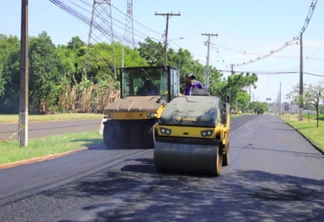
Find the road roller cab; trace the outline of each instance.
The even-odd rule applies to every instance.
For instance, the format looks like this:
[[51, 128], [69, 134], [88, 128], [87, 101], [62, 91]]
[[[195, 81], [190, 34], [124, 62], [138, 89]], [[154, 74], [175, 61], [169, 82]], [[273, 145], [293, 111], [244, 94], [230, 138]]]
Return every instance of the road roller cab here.
[[107, 148], [114, 149], [137, 149], [154, 148], [153, 132], [153, 128], [161, 114], [167, 102], [171, 101], [175, 97], [179, 96], [179, 85], [180, 80], [178, 70], [169, 66], [159, 66], [155, 67], [129, 67], [120, 69], [120, 98], [114, 102], [107, 104], [104, 110], [104, 116], [106, 120], [104, 123], [104, 141]]
[[229, 151], [230, 147], [229, 142], [230, 119], [229, 106], [227, 102], [221, 104], [220, 98], [212, 96], [208, 96], [207, 90], [199, 90], [199, 93], [188, 96], [177, 97], [167, 104], [155, 128], [155, 137], [154, 160], [155, 167], [159, 171], [166, 171], [205, 174], [219, 175], [222, 167], [228, 165], [229, 161]]

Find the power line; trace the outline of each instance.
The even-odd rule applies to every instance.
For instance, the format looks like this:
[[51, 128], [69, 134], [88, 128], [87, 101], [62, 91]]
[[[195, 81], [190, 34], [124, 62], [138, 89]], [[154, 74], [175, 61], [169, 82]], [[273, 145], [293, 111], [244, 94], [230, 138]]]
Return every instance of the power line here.
[[[264, 56], [265, 54], [256, 53], [252, 52], [244, 51], [227, 47], [212, 43], [210, 44], [216, 47], [216, 49], [221, 48], [227, 50], [236, 52], [241, 53], [245, 55], [251, 55], [260, 56]], [[282, 55], [273, 55], [273, 57], [280, 57], [284, 58], [295, 59], [300, 58], [300, 56], [296, 56]], [[306, 56], [307, 57], [305, 59], [309, 60], [313, 60], [324, 61], [324, 58], [317, 58], [313, 57], [314, 55], [312, 57]], [[321, 46], [324, 46], [324, 42], [323, 45]]]
[[[91, 5], [83, 0], [79, 0], [79, 4], [80, 3], [86, 4], [82, 6], [69, 0], [67, 1], [74, 6], [73, 7], [63, 3], [61, 1], [57, 0], [50, 0], [51, 2], [59, 7], [71, 15], [75, 17], [83, 22], [88, 25], [90, 25], [91, 17], [91, 11], [86, 8], [88, 8], [92, 7]], [[125, 23], [115, 18], [115, 16], [111, 19], [122, 25], [122, 27], [115, 24], [114, 25], [115, 28], [119, 28], [120, 32], [115, 29], [113, 35], [114, 39], [118, 40], [122, 42], [126, 43], [131, 46], [133, 45], [133, 41], [132, 40], [128, 38], [124, 39], [124, 29]], [[108, 30], [100, 24], [99, 24], [95, 21], [93, 25], [95, 29], [99, 30], [105, 37], [109, 38], [111, 37], [104, 34], [108, 34]], [[135, 29], [133, 30], [137, 32], [133, 35], [140, 37], [141, 39], [145, 39], [148, 37], [144, 33], [134, 28]], [[98, 17], [100, 16], [103, 21], [107, 20], [106, 18], [101, 16], [102, 15], [98, 15]], [[124, 15], [126, 15], [127, 14], [123, 13], [118, 9], [118, 12], [120, 12]], [[116, 7], [115, 7], [111, 4], [112, 8], [116, 9]], [[138, 45], [138, 41], [135, 41], [135, 44]], [[154, 38], [154, 39], [161, 40], [161, 39]], [[86, 12], [88, 15], [83, 14]], [[141, 33], [142, 35], [137, 34], [137, 33]]]
[[320, 77], [324, 77], [324, 75], [314, 73], [304, 72], [304, 74], [309, 75]]
[[[184, 48], [182, 47], [178, 44], [172, 40], [167, 40], [170, 42], [171, 42], [179, 48]], [[207, 56], [201, 55], [200, 55], [190, 52], [190, 54], [195, 56], [204, 58]], [[203, 61], [205, 60], [197, 59]]]
[[[159, 35], [159, 36], [163, 35], [163, 34], [151, 28], [150, 28], [147, 26], [137, 21], [133, 18], [132, 17], [132, 22], [134, 22], [142, 27]], [[116, 7], [111, 3], [111, 7], [121, 14], [126, 17], [128, 16], [128, 13], [125, 13]], [[87, 2], [83, 0], [78, 0], [82, 2], [89, 7], [91, 7], [91, 5]], [[132, 6], [132, 2], [130, 3], [128, 1], [128, 7], [132, 7], [129, 5], [131, 4]], [[161, 40], [159, 39], [158, 39], [156, 40]], [[136, 30], [135, 28], [134, 30]], [[142, 34], [144, 34], [143, 32]]]
[[219, 49], [214, 45], [216, 44], [212, 44], [212, 47], [216, 52], [218, 56], [221, 60], [221, 62], [225, 64], [226, 67], [229, 67], [228, 63], [227, 65], [225, 61], [225, 60], [221, 55]]
[[[295, 74], [300, 72], [297, 71], [289, 71], [291, 72], [285, 71], [236, 71], [236, 73], [250, 73], [261, 74], [268, 75], [283, 74]], [[231, 70], [222, 70], [216, 69], [221, 72], [226, 72], [230, 73], [233, 71]]]
[[[238, 73], [254, 73], [258, 75], [280, 75], [293, 74], [297, 74], [300, 72], [298, 71], [235, 71]], [[309, 75], [320, 77], [324, 77], [324, 74], [321, 74], [309, 72], [303, 72], [304, 74]], [[217, 71], [226, 73], [230, 73], [233, 71], [231, 70], [221, 70], [217, 69]]]
[[305, 32], [308, 26], [313, 14], [318, 0], [312, 0], [310, 7], [303, 26], [298, 34], [290, 40], [278, 48], [269, 52], [268, 54], [258, 57], [254, 59], [249, 60], [249, 61], [237, 64], [234, 65], [237, 67], [253, 63], [259, 61], [260, 61], [273, 55], [274, 54], [279, 52], [285, 48], [289, 46], [294, 44], [297, 41], [295, 40], [299, 40], [300, 38], [299, 36]]
[[[164, 34], [162, 33], [161, 33], [148, 27], [141, 23], [133, 19], [134, 22], [147, 29], [160, 35], [161, 36]], [[116, 9], [118, 11], [126, 16], [127, 16], [127, 15], [117, 8], [112, 4], [112, 7]]]
[[313, 54], [312, 56], [314, 56], [324, 45], [324, 41], [317, 49]]

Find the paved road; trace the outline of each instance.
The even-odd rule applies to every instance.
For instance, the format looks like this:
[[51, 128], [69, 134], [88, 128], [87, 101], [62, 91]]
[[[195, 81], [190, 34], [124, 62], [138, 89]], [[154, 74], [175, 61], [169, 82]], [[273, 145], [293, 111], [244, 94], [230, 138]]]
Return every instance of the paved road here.
[[0, 171], [0, 221], [58, 221], [62, 222], [91, 221], [324, 221], [324, 157], [297, 133], [275, 116], [248, 116], [233, 120], [231, 137], [232, 147], [230, 166], [224, 168], [220, 177], [203, 177], [183, 175], [157, 174], [154, 167], [152, 150], [105, 150], [100, 146], [57, 159]]
[[[54, 135], [64, 134], [69, 133], [82, 132], [94, 130], [100, 130], [101, 119], [94, 119], [90, 120], [78, 120], [60, 121], [38, 122], [29, 122], [29, 138], [36, 138]], [[0, 124], [0, 141], [4, 141], [13, 135], [18, 129], [18, 123], [10, 123], [8, 124]], [[12, 139], [14, 140], [18, 138], [16, 134]]]

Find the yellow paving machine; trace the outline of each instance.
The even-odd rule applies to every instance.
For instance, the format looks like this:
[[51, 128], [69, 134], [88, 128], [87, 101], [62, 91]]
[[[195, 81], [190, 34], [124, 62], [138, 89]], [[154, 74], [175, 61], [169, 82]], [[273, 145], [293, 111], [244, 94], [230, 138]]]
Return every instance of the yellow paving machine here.
[[220, 98], [208, 95], [208, 89], [194, 89], [191, 96], [184, 96], [179, 93], [180, 81], [178, 69], [168, 66], [160, 66], [158, 67], [132, 67], [120, 69], [121, 98], [106, 106], [104, 112], [106, 120], [104, 124], [104, 142], [107, 148], [118, 149], [154, 149], [154, 163], [157, 171], [182, 172], [204, 174], [219, 175], [223, 166], [228, 166], [230, 155], [230, 115], [229, 101], [221, 102]]
[[179, 83], [180, 79], [179, 75], [179, 71], [175, 68], [168, 66], [157, 66], [153, 67], [129, 67], [120, 69], [120, 98], [112, 103], [107, 104], [104, 110], [104, 116], [106, 120], [104, 123], [104, 130], [103, 137], [106, 147], [110, 149], [154, 149], [154, 142], [153, 129], [161, 115], [166, 104], [174, 98], [178, 97], [180, 88]]
[[154, 162], [156, 169], [161, 172], [179, 172], [184, 173], [207, 174], [217, 176], [221, 173], [222, 166], [226, 166], [229, 164], [230, 152], [230, 112], [228, 99], [221, 105], [220, 98], [208, 95], [207, 90], [198, 90], [190, 96], [182, 96], [175, 98], [169, 103], [165, 107], [160, 118], [155, 128], [155, 133]]

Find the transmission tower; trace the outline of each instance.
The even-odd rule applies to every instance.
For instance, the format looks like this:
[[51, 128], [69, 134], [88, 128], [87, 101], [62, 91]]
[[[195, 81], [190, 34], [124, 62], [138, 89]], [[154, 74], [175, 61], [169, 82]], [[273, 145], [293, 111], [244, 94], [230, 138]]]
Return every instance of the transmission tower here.
[[122, 67], [124, 67], [124, 48], [125, 42], [131, 43], [134, 49], [135, 45], [134, 34], [133, 17], [133, 0], [127, 0], [127, 7], [126, 18], [124, 35], [122, 53]]
[[124, 40], [128, 39], [128, 37], [132, 39], [132, 44], [134, 48], [135, 46], [134, 34], [133, 19], [133, 0], [127, 0], [127, 13], [125, 27], [125, 31]]
[[[86, 73], [89, 57], [89, 52], [92, 44], [97, 43], [107, 43], [112, 45], [112, 55], [114, 67], [113, 73], [116, 80], [116, 65], [115, 58], [114, 41], [113, 24], [112, 13], [111, 0], [93, 0], [93, 4], [90, 23], [88, 38], [84, 69]], [[112, 72], [107, 63], [109, 59], [102, 57], [101, 58], [105, 63], [107, 68]]]

